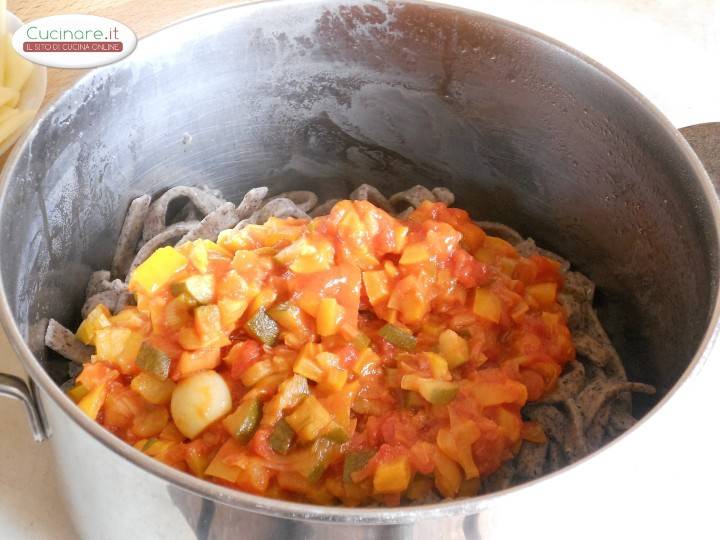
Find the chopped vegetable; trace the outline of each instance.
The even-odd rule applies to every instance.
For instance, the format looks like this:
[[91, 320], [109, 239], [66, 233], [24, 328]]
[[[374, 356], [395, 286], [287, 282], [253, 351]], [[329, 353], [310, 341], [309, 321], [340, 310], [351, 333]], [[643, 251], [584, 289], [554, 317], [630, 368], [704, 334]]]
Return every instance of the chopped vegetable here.
[[160, 248], [156, 251], [146, 260], [137, 267], [132, 274], [130, 285], [131, 290], [140, 290], [151, 295], [167, 284], [177, 272], [181, 270], [187, 266], [188, 259], [173, 247], [168, 246]]
[[451, 329], [446, 329], [439, 335], [438, 346], [438, 352], [447, 362], [449, 369], [453, 369], [465, 363], [469, 360], [469, 347], [467, 341]]
[[207, 304], [213, 301], [215, 293], [215, 277], [211, 274], [203, 274], [199, 275], [194, 275], [187, 278], [182, 281], [171, 284], [171, 293], [175, 296], [183, 295], [191, 300], [194, 304]]
[[135, 360], [138, 367], [143, 370], [154, 375], [163, 380], [168, 379], [171, 364], [171, 360], [165, 352], [147, 342], [143, 342], [139, 350]]
[[[538, 255], [522, 257], [509, 242], [485, 234], [465, 212], [428, 200], [448, 194], [415, 187], [384, 206], [391, 209], [398, 199], [417, 207], [406, 220], [396, 218], [365, 200], [340, 201], [324, 216], [308, 220], [300, 211], [287, 218], [272, 217], [252, 198], [238, 208], [226, 202], [230, 224], [241, 215], [257, 222], [219, 233], [219, 243], [196, 238], [197, 227], [177, 246], [157, 249], [127, 277], [136, 303], [114, 314], [100, 303], [79, 326], [76, 337], [88, 346], [88, 360], [69, 394], [82, 411], [143, 452], [175, 468], [248, 492], [320, 504], [362, 505], [470, 495], [506, 460], [517, 454], [523, 441], [547, 442], [541, 426], [523, 419], [522, 406], [553, 391], [565, 364], [576, 357], [565, 311], [557, 300], [564, 277], [556, 263]], [[150, 203], [145, 246], [157, 246], [152, 230], [161, 230], [169, 198]], [[214, 213], [218, 203], [216, 197], [199, 189], [182, 191], [201, 214]], [[93, 288], [105, 287], [107, 275], [95, 274]]]
[[378, 334], [390, 343], [402, 349], [408, 350], [410, 351], [415, 350], [417, 341], [411, 332], [391, 324], [387, 324], [379, 330]]
[[319, 303], [316, 320], [317, 332], [319, 336], [330, 336], [334, 334], [338, 331], [341, 321], [343, 308], [340, 306], [335, 298], [322, 298]]
[[402, 456], [391, 461], [380, 464], [375, 473], [373, 479], [373, 487], [375, 492], [383, 494], [394, 493], [401, 493], [408, 487], [411, 477], [411, 470], [407, 456]]
[[270, 437], [270, 445], [273, 451], [279, 454], [283, 455], [287, 454], [295, 437], [295, 433], [292, 427], [284, 419], [280, 419], [275, 425]]
[[261, 307], [246, 324], [247, 331], [254, 337], [263, 343], [270, 346], [274, 345], [279, 335], [279, 328], [277, 322], [269, 316], [264, 307]]
[[193, 438], [214, 422], [228, 413], [231, 408], [231, 398], [229, 389], [222, 377], [213, 371], [203, 371], [194, 374], [183, 380], [176, 386], [171, 399], [171, 409], [173, 420], [182, 434], [189, 438]]
[[347, 483], [352, 482], [352, 474], [366, 467], [371, 458], [376, 454], [375, 450], [363, 450], [359, 451], [351, 452], [345, 456], [343, 471], [343, 481]]
[[223, 421], [223, 425], [231, 435], [244, 444], [248, 442], [259, 425], [262, 414], [262, 407], [260, 402], [257, 398], [246, 400], [239, 405], [235, 412], [228, 416]]
[[331, 416], [327, 411], [320, 403], [315, 396], [311, 395], [305, 399], [295, 411], [286, 417], [287, 422], [303, 441], [311, 441], [317, 438], [323, 428], [327, 426], [331, 420]]
[[97, 331], [103, 329], [113, 326], [110, 320], [111, 316], [108, 308], [102, 304], [98, 304], [88, 315], [86, 319], [81, 323], [76, 333], [76, 337], [83, 343], [87, 345], [94, 345]]
[[133, 378], [131, 384], [131, 388], [143, 397], [147, 402], [157, 405], [165, 404], [169, 402], [175, 387], [175, 383], [171, 380], [164, 380], [151, 373], [146, 372], [142, 372]]
[[103, 405], [108, 393], [108, 383], [102, 383], [91, 390], [83, 397], [82, 397], [78, 403], [78, 407], [91, 419], [95, 420]]
[[480, 317], [488, 321], [495, 323], [499, 323], [502, 313], [502, 303], [495, 293], [486, 288], [476, 288], [473, 305], [473, 312]]
[[75, 402], [77, 403], [84, 397], [89, 393], [89, 389], [84, 386], [85, 385], [80, 384], [76, 384], [75, 386], [67, 391], [68, 396]]

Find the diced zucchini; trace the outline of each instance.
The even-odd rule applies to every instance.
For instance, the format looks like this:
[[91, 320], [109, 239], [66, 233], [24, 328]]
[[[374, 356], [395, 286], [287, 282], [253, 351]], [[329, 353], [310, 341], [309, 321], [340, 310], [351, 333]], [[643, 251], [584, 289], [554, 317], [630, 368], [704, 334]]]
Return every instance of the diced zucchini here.
[[141, 372], [131, 380], [131, 388], [143, 397], [147, 402], [157, 405], [168, 403], [170, 400], [176, 384], [171, 380], [162, 380], [153, 374], [146, 372]]
[[409, 485], [405, 495], [409, 500], [416, 501], [424, 501], [431, 492], [433, 485], [433, 477], [421, 474], [415, 474]]
[[438, 342], [438, 352], [447, 362], [449, 369], [453, 369], [465, 363], [469, 360], [469, 349], [467, 341], [451, 329], [446, 329], [439, 335]]
[[322, 436], [335, 443], [341, 444], [346, 442], [349, 440], [349, 436], [345, 429], [339, 424], [335, 421], [331, 421], [326, 427]]
[[445, 381], [440, 381], [432, 379], [420, 379], [418, 383], [418, 392], [427, 401], [434, 405], [444, 405], [451, 402], [456, 397], [458, 390], [458, 384]]
[[375, 454], [375, 450], [362, 450], [360, 451], [352, 452], [348, 453], [345, 457], [343, 471], [343, 481], [347, 483], [353, 483], [352, 474], [364, 468], [370, 460]]
[[292, 428], [285, 419], [280, 419], [274, 426], [269, 439], [270, 445], [273, 451], [284, 456], [288, 452], [295, 437], [295, 433]]
[[269, 316], [264, 307], [260, 307], [245, 325], [246, 329], [250, 334], [263, 343], [271, 346], [275, 344], [280, 332], [278, 323]]
[[388, 462], [382, 463], [378, 466], [373, 478], [373, 488], [376, 493], [382, 494], [401, 493], [406, 490], [411, 480], [412, 472], [410, 466], [408, 456], [402, 456]]
[[307, 379], [299, 375], [295, 374], [290, 378], [283, 381], [279, 386], [277, 391], [270, 401], [264, 406], [263, 425], [271, 425], [280, 420], [284, 410], [292, 408], [296, 406], [310, 393]]
[[182, 281], [171, 284], [171, 293], [176, 297], [184, 295], [193, 301], [198, 304], [207, 304], [212, 302], [215, 294], [215, 277], [211, 274], [205, 274], [201, 275], [194, 275]]
[[303, 441], [312, 441], [316, 439], [323, 428], [327, 426], [332, 419], [330, 414], [314, 396], [310, 394], [297, 408], [294, 412], [285, 418], [288, 423]]
[[380, 336], [393, 345], [403, 349], [411, 351], [415, 349], [416, 345], [416, 338], [412, 333], [393, 324], [386, 324], [378, 332]]
[[403, 393], [403, 407], [410, 409], [419, 409], [424, 407], [426, 402], [417, 392], [413, 391], [405, 390]]
[[143, 370], [156, 376], [160, 379], [164, 380], [168, 378], [171, 364], [171, 360], [165, 352], [153, 346], [146, 342], [143, 342], [138, 353], [135, 361], [138, 367]]
[[255, 398], [244, 401], [238, 407], [235, 412], [225, 418], [222, 423], [229, 433], [239, 441], [244, 444], [250, 440], [258, 426], [260, 422], [262, 414], [262, 406], [260, 400]]
[[317, 482], [322, 476], [328, 466], [340, 452], [340, 446], [325, 437], [320, 437], [312, 444], [311, 457], [308, 463], [301, 465], [301, 473], [311, 482]]

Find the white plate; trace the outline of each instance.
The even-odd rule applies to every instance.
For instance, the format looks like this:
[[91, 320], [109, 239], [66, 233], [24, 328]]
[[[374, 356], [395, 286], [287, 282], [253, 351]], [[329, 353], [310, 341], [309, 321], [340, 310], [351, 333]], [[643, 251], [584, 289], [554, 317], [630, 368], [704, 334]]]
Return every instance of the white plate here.
[[[47, 70], [44, 66], [34, 65], [34, 68], [21, 92], [17, 108], [21, 110], [38, 109], [42, 103], [45, 96], [47, 85]], [[28, 128], [33, 123], [31, 118], [22, 129], [16, 130], [15, 134], [6, 139], [0, 146], [0, 156], [7, 152], [17, 140]], [[18, 29], [23, 23], [20, 19], [11, 12], [7, 10], [6, 17], [7, 32], [11, 33]]]

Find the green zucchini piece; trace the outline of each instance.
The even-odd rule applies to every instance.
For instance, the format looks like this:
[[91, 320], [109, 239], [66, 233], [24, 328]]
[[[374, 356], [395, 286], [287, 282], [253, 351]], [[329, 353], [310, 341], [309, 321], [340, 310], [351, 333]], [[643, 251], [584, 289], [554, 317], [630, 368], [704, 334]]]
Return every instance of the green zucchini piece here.
[[213, 301], [215, 290], [215, 283], [213, 274], [204, 274], [191, 276], [180, 282], [171, 284], [171, 293], [175, 296], [179, 296], [184, 295], [193, 301], [198, 304], [207, 304]]
[[284, 419], [280, 419], [275, 425], [269, 439], [270, 445], [273, 451], [284, 456], [288, 452], [295, 438], [295, 432], [291, 427]]
[[353, 483], [351, 474], [362, 469], [363, 469], [376, 453], [374, 450], [363, 450], [349, 453], [345, 457], [343, 472], [343, 481], [347, 483]]
[[163, 351], [153, 346], [146, 342], [143, 342], [135, 360], [137, 366], [144, 371], [151, 373], [164, 381], [168, 378], [170, 369], [171, 361], [168, 355]]
[[412, 333], [395, 325], [388, 323], [381, 328], [378, 332], [380, 336], [393, 345], [400, 348], [411, 351], [415, 349], [416, 345], [416, 338]]
[[260, 307], [256, 312], [248, 321], [245, 326], [246, 330], [254, 337], [263, 343], [267, 345], [273, 346], [278, 338], [280, 331], [278, 324], [275, 320], [270, 317], [264, 307]]
[[262, 414], [262, 405], [259, 399], [256, 398], [243, 401], [234, 412], [223, 420], [223, 424], [230, 434], [241, 443], [246, 444], [253, 436], [260, 422]]
[[456, 383], [431, 379], [420, 379], [418, 383], [418, 392], [427, 401], [434, 405], [444, 405], [449, 403], [456, 397], [458, 390], [458, 386]]

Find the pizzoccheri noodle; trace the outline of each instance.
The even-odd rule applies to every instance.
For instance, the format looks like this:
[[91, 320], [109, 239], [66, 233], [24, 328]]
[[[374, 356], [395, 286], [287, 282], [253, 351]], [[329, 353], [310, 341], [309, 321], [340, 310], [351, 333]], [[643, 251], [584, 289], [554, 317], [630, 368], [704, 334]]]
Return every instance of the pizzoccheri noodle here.
[[[555, 389], [538, 400], [527, 403], [522, 410], [523, 418], [540, 423], [547, 437], [544, 442], [523, 441], [513, 456], [482, 482], [480, 493], [490, 492], [523, 482], [553, 471], [590, 453], [632, 426], [636, 420], [632, 415], [630, 392], [655, 393], [653, 386], [628, 381], [622, 362], [602, 326], [593, 307], [594, 284], [583, 274], [571, 270], [568, 261], [536, 246], [533, 240], [498, 222], [475, 222], [488, 234], [506, 240], [523, 257], [539, 254], [557, 262], [564, 281], [557, 298], [565, 310], [577, 358], [569, 362], [558, 379]], [[124, 221], [110, 270], [100, 270], [93, 273], [88, 283], [82, 314], [85, 318], [97, 305], [103, 304], [114, 314], [135, 302], [128, 288], [131, 272], [159, 248], [199, 239], [216, 240], [222, 230], [262, 224], [269, 218], [308, 218], [327, 215], [338, 201], [330, 200], [319, 204], [317, 195], [309, 191], [292, 191], [268, 197], [268, 188], [260, 187], [249, 190], [238, 205], [224, 200], [220, 194], [204, 187], [179, 186], [170, 189], [152, 201], [150, 196], [144, 195], [132, 200]], [[404, 219], [425, 201], [441, 202], [450, 207], [455, 201], [453, 193], [442, 186], [431, 189], [418, 185], [387, 198], [375, 187], [364, 183], [348, 195], [349, 200], [365, 200], [399, 219]], [[70, 330], [51, 319], [45, 338], [47, 346], [78, 365], [89, 361], [94, 349], [80, 342]], [[439, 497], [435, 492], [427, 500]]]

